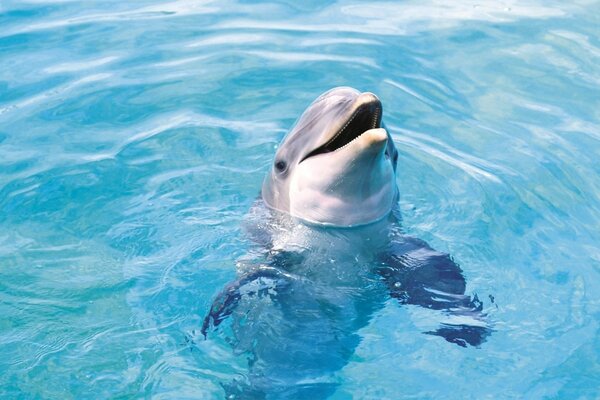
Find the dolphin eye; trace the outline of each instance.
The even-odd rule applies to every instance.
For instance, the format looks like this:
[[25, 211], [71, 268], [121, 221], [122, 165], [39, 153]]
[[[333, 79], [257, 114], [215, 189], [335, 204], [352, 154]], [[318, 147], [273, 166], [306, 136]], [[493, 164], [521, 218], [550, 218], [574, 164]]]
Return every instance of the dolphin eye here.
[[287, 166], [287, 165], [284, 160], [280, 160], [275, 163], [275, 167], [278, 172], [282, 172], [286, 170]]

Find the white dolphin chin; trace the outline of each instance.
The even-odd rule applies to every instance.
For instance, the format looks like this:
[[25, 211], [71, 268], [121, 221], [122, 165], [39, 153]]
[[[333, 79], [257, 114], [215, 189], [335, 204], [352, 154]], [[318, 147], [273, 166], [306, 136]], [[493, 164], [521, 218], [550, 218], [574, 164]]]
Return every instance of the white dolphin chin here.
[[377, 128], [368, 130], [344, 146], [334, 151], [320, 154], [307, 158], [298, 164], [290, 178], [290, 204], [289, 213], [294, 217], [316, 224], [348, 227], [368, 224], [381, 219], [390, 213], [396, 200], [397, 192], [394, 170], [385, 153], [388, 137], [385, 129]]

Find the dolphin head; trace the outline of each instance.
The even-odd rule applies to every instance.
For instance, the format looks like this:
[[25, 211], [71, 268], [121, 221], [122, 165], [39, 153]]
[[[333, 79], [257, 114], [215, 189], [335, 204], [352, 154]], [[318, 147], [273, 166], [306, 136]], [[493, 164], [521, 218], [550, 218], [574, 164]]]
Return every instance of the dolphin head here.
[[333, 226], [347, 227], [367, 224], [378, 220], [388, 215], [397, 200], [397, 187], [395, 179], [395, 172], [398, 153], [389, 134], [382, 126], [382, 106], [380, 100], [372, 93], [362, 93], [350, 87], [338, 87], [330, 90], [318, 97], [306, 110], [278, 147], [271, 169], [264, 181], [262, 189], [263, 200], [271, 208], [281, 211], [308, 222]]

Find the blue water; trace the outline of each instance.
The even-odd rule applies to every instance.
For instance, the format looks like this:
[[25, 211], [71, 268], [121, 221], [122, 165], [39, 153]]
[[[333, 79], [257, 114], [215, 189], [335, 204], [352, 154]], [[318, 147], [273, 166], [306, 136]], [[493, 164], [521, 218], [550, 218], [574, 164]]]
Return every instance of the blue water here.
[[227, 383], [247, 377], [249, 361], [217, 330], [206, 341], [198, 331], [216, 293], [236, 276], [236, 262], [247, 255], [250, 244], [243, 228], [245, 216], [255, 200], [277, 144], [306, 106], [324, 90], [344, 84], [379, 94], [384, 106], [384, 118], [400, 153], [398, 180], [404, 231], [449, 254], [461, 265], [467, 280], [467, 293], [479, 295], [493, 332], [481, 346], [464, 348], [423, 332], [440, 318], [434, 311], [389, 300], [356, 332], [359, 341], [343, 366], [331, 372], [336, 383], [333, 399], [464, 399], [468, 398], [597, 399], [600, 393], [600, 3], [592, 1], [406, 2], [320, 2], [182, 1], [90, 2], [39, 0], [1, 1], [0, 17], [0, 397], [14, 399], [153, 398], [224, 398]]

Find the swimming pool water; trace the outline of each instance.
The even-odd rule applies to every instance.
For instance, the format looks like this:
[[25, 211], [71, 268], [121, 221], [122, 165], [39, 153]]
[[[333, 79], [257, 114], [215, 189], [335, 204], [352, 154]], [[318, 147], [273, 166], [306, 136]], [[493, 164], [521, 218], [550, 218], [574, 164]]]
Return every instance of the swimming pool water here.
[[406, 398], [464, 399], [468, 398], [593, 399], [600, 397], [600, 67], [600, 4], [596, 1], [402, 2], [186, 1], [86, 2], [51, 0], [1, 1], [0, 12], [0, 397], [17, 399], [146, 398], [223, 398], [223, 384], [246, 375], [249, 363], [218, 334], [205, 341], [198, 331], [216, 293], [235, 276], [236, 262], [248, 252], [249, 242], [241, 226], [256, 197], [278, 142], [309, 103], [324, 90], [344, 84], [378, 94], [384, 105], [384, 119], [401, 154], [397, 171], [404, 231], [453, 256], [465, 272], [468, 294], [478, 293], [494, 331], [481, 346], [463, 348], [423, 333], [435, 317], [430, 310], [387, 302], [358, 333], [360, 342], [345, 366], [333, 374], [338, 385], [331, 398], [389, 399]]

